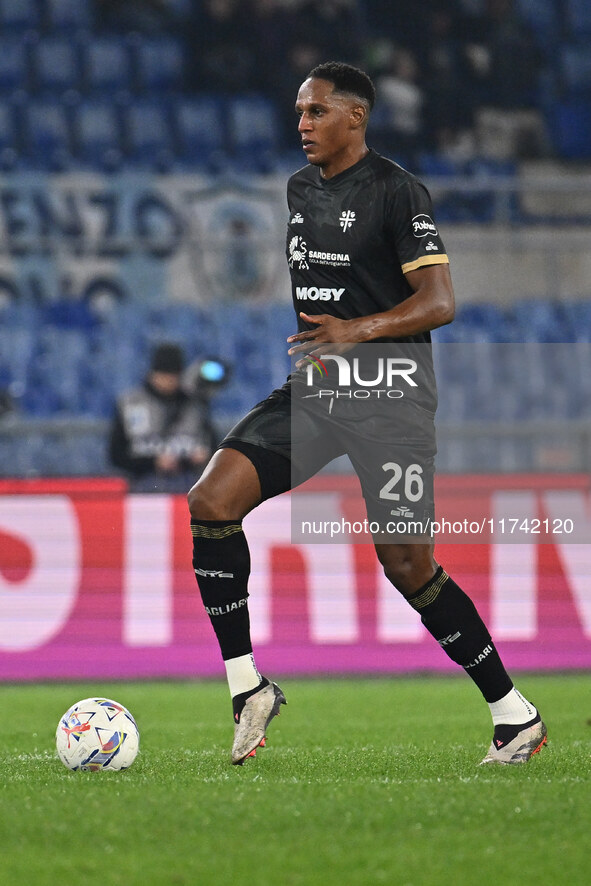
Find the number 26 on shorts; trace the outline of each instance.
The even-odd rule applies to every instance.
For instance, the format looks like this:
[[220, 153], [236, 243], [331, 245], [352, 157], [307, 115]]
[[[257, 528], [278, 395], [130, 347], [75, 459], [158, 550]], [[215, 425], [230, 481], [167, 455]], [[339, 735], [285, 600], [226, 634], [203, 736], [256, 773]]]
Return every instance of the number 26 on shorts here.
[[382, 470], [386, 472], [391, 472], [392, 475], [380, 490], [380, 498], [389, 501], [399, 501], [401, 496], [399, 492], [392, 491], [396, 488], [402, 479], [403, 481], [404, 497], [411, 502], [417, 502], [423, 497], [424, 485], [422, 476], [423, 472], [423, 468], [418, 464], [414, 463], [409, 465], [405, 470], [396, 462], [388, 462], [382, 465]]

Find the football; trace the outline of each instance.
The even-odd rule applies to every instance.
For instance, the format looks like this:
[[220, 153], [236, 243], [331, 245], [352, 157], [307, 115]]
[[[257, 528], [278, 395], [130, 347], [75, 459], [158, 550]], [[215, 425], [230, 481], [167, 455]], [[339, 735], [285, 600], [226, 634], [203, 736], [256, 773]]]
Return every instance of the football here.
[[61, 717], [56, 730], [56, 745], [59, 758], [66, 767], [72, 770], [98, 771], [109, 770], [123, 770], [129, 768], [136, 758], [139, 748], [139, 732], [134, 718], [124, 706], [110, 699], [100, 698], [87, 698], [76, 703]]

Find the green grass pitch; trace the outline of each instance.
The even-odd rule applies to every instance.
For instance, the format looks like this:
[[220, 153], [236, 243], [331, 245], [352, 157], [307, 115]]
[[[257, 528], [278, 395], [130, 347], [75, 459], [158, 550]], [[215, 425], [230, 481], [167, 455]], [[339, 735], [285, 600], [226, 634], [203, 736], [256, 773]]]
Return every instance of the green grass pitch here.
[[[575, 886], [590, 883], [589, 836], [591, 832], [591, 675], [521, 676], [517, 684], [542, 710], [549, 729], [549, 745], [524, 767], [477, 767], [492, 737], [488, 710], [470, 681], [461, 676], [440, 678], [280, 680], [289, 702], [269, 729], [269, 745], [240, 768], [228, 764], [233, 727], [226, 687], [221, 682], [80, 684], [0, 687], [0, 886], [81, 883], [87, 886], [244, 886], [369, 886], [384, 883], [394, 886], [523, 886], [534, 883]], [[131, 709], [141, 730], [141, 752], [132, 769], [122, 773], [70, 773], [55, 757], [54, 736], [59, 716], [77, 699], [96, 694], [114, 698]]]

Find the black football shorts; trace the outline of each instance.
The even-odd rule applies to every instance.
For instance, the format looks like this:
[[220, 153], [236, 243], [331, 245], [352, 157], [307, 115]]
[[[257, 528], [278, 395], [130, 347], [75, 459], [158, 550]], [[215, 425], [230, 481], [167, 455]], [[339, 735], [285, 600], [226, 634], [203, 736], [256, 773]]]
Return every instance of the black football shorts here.
[[433, 492], [435, 444], [434, 415], [414, 406], [403, 407], [399, 404], [320, 400], [295, 400], [289, 381], [258, 404], [232, 428], [221, 443], [219, 448], [233, 448], [243, 452], [254, 464], [259, 476], [264, 500], [296, 487], [317, 473], [332, 460], [344, 454], [348, 456], [360, 482], [373, 535], [396, 536], [385, 540], [402, 541], [407, 538], [430, 536], [434, 510]]

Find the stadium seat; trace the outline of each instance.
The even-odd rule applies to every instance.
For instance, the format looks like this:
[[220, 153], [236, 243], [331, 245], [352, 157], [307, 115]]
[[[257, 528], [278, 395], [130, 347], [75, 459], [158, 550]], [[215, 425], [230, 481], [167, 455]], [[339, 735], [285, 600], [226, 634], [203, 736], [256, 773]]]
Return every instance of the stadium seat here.
[[82, 402], [86, 411], [96, 415], [108, 416], [113, 414], [116, 399], [122, 392], [139, 384], [147, 371], [147, 353], [137, 342], [122, 335], [116, 335], [97, 340], [91, 358], [87, 363], [82, 395]]
[[193, 305], [180, 303], [176, 304], [167, 304], [149, 308], [145, 318], [145, 339], [143, 347], [144, 352], [149, 353], [157, 345], [164, 341], [174, 341], [184, 349], [187, 361], [208, 356], [220, 356], [220, 341], [224, 334], [211, 311], [204, 311]]
[[3, 313], [0, 328], [0, 373], [9, 384], [11, 393], [15, 396], [24, 393], [29, 366], [35, 347], [35, 334], [33, 329], [22, 326], [14, 328], [6, 325], [6, 319]]
[[587, 36], [591, 35], [591, 6], [588, 0], [566, 0], [566, 18], [569, 29], [573, 37]]
[[123, 114], [125, 135], [126, 155], [136, 163], [150, 167], [167, 168], [172, 164], [173, 156], [173, 145], [170, 121], [167, 108], [164, 103], [147, 99], [136, 99], [126, 107]]
[[141, 37], [137, 35], [135, 49], [137, 79], [136, 84], [138, 92], [150, 95], [154, 92], [170, 91], [181, 88], [184, 72], [184, 55], [182, 46], [180, 42], [170, 37], [154, 38]]
[[485, 302], [463, 305], [457, 310], [455, 321], [469, 328], [473, 334], [472, 341], [505, 342], [510, 340], [510, 332], [507, 325], [506, 314], [498, 305]]
[[419, 172], [425, 176], [434, 176], [441, 177], [459, 175], [463, 173], [463, 163], [459, 163], [448, 158], [436, 152], [422, 152], [419, 156]]
[[275, 386], [281, 385], [291, 370], [291, 359], [288, 354], [285, 344], [287, 336], [296, 331], [297, 325], [295, 311], [290, 303], [284, 303], [272, 306], [264, 312], [267, 323], [267, 328], [264, 334], [267, 342], [269, 364], [265, 376], [270, 383]]
[[78, 47], [76, 43], [64, 37], [57, 36], [40, 38], [32, 45], [31, 50], [34, 85], [36, 89], [44, 93], [52, 94], [65, 92], [70, 89], [77, 90], [81, 88], [82, 84], [81, 70]]
[[[565, 341], [580, 342], [591, 342], [591, 303], [587, 300], [569, 300], [562, 301], [562, 307], [565, 317], [565, 321], [568, 325], [569, 334]], [[591, 372], [586, 374], [591, 376]]]
[[84, 83], [87, 90], [93, 92], [100, 92], [113, 93], [131, 90], [133, 84], [131, 56], [128, 44], [122, 37], [94, 37], [84, 43]]
[[[514, 175], [516, 170], [515, 164], [505, 161], [498, 161], [483, 157], [478, 157], [469, 162], [456, 162], [434, 152], [424, 152], [419, 157], [419, 173], [424, 176], [439, 179], [452, 176], [468, 175], [482, 180], [486, 187], [480, 187], [471, 192], [464, 192], [455, 188], [446, 189], [444, 180], [433, 188], [433, 196], [437, 217], [440, 221], [458, 222], [469, 221], [487, 222], [493, 219], [498, 208], [493, 181], [489, 189], [487, 180], [496, 177], [505, 177]], [[512, 203], [509, 208], [511, 212], [516, 212]]]
[[0, 0], [0, 31], [4, 32], [9, 30], [22, 31], [30, 29], [37, 29], [40, 24], [40, 9], [37, 0]]
[[523, 342], [561, 342], [568, 341], [569, 331], [569, 324], [560, 302], [541, 299], [522, 299], [514, 303], [509, 312], [509, 316], [515, 324], [515, 340]]
[[122, 143], [121, 128], [118, 108], [108, 101], [84, 99], [75, 109], [73, 126], [74, 132], [74, 152], [76, 157], [84, 163], [100, 167], [109, 167], [118, 163], [122, 157]]
[[572, 44], [563, 46], [560, 51], [560, 63], [563, 82], [570, 94], [576, 93], [591, 94], [591, 47]]
[[192, 12], [192, 8], [194, 4], [194, 0], [167, 0], [167, 7], [176, 15], [179, 20], [188, 16]]
[[275, 110], [273, 102], [262, 96], [240, 96], [230, 99], [228, 109], [228, 133], [231, 150], [238, 161], [247, 168], [253, 167], [253, 171], [264, 171], [273, 161], [278, 146], [278, 134]]
[[225, 140], [222, 101], [214, 96], [200, 96], [193, 98], [181, 98], [174, 103], [173, 110], [176, 152], [179, 159], [190, 165], [198, 167], [207, 167], [225, 154]]
[[216, 395], [215, 404], [215, 416], [220, 425], [228, 428], [239, 419], [256, 403], [269, 393], [268, 385], [261, 397], [260, 389], [251, 384], [246, 384], [239, 378], [234, 376], [226, 386]]
[[82, 384], [82, 371], [88, 356], [88, 341], [84, 332], [74, 329], [59, 329], [49, 325], [43, 329], [38, 345], [38, 351], [31, 364], [32, 382], [34, 386], [40, 387], [52, 404], [52, 412], [75, 414], [81, 412]]
[[72, 150], [70, 126], [66, 110], [60, 102], [48, 99], [28, 102], [23, 108], [24, 120], [24, 130], [26, 135], [25, 152], [28, 158], [35, 164], [44, 169], [60, 169], [70, 161]]
[[576, 98], [556, 103], [550, 112], [550, 131], [558, 154], [565, 159], [586, 159], [591, 158], [591, 99]]
[[559, 26], [555, 0], [517, 0], [517, 8], [522, 18], [536, 36], [538, 43], [548, 49], [555, 44]]
[[91, 0], [45, 0], [47, 25], [51, 29], [71, 33], [78, 31], [90, 29], [93, 23], [93, 13]]
[[5, 36], [0, 38], [0, 92], [10, 93], [20, 89], [26, 89], [29, 84], [29, 75], [26, 43], [20, 38], [15, 36]]
[[11, 104], [4, 101], [0, 101], [0, 169], [9, 170], [17, 166], [19, 157], [14, 114], [14, 110]]

